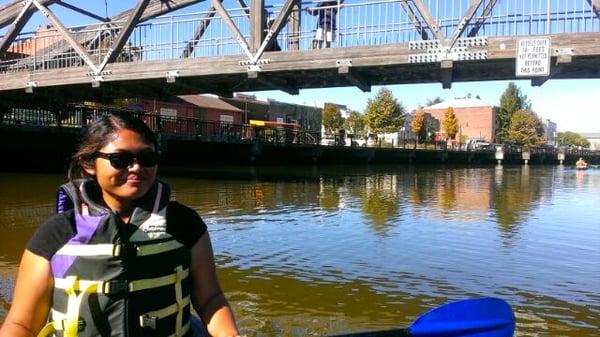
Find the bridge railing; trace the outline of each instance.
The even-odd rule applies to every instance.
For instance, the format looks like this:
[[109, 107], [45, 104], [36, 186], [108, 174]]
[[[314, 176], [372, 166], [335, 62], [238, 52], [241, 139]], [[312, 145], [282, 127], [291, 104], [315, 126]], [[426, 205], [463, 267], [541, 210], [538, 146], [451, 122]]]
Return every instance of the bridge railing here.
[[[242, 49], [222, 18], [215, 12], [201, 11], [200, 12], [163, 16], [138, 25], [134, 30], [116, 62], [135, 62], [238, 55], [244, 58]], [[559, 33], [600, 32], [600, 19], [593, 10], [589, 0], [566, 0], [558, 1], [536, 0], [484, 0], [463, 32], [462, 37], [472, 34], [484, 36], [514, 36]], [[321, 8], [335, 17], [336, 26], [333, 32], [332, 48], [338, 48], [403, 43], [422, 39], [413, 22], [398, 0], [348, 0], [342, 3]], [[29, 32], [20, 34], [9, 50], [9, 59], [0, 60], [0, 72], [27, 72], [60, 68], [86, 66], [81, 59], [55, 30], [50, 29], [42, 32]], [[97, 24], [71, 28], [74, 38], [87, 48], [95, 64], [100, 64], [124, 22], [115, 22], [108, 24]], [[288, 23], [276, 39], [281, 50], [286, 51], [298, 44], [300, 50], [312, 49], [319, 20], [318, 15], [310, 15], [311, 10], [316, 10], [321, 0], [301, 2], [302, 9], [299, 34], [293, 37]], [[472, 1], [468, 0], [445, 1], [441, 0], [423, 0], [432, 19], [446, 37], [450, 36], [461, 21]], [[228, 12], [244, 38], [248, 41], [250, 36], [249, 14], [242, 8], [229, 8]], [[410, 0], [409, 2], [428, 39], [435, 39], [435, 35]], [[266, 7], [268, 21], [275, 18], [281, 10], [281, 4]], [[197, 31], [205, 31], [200, 37]], [[491, 5], [493, 10], [486, 11]]]

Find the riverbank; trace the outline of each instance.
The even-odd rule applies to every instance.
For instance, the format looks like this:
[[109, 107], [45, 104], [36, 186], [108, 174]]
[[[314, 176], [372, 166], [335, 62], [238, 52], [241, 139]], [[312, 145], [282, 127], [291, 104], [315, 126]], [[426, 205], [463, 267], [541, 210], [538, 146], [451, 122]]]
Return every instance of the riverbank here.
[[[496, 165], [498, 161], [496, 152], [492, 150], [484, 151], [457, 151], [439, 148], [415, 149], [408, 146], [404, 148], [329, 146], [285, 143], [273, 143], [253, 141], [229, 141], [221, 139], [214, 140], [163, 133], [160, 137], [160, 149], [163, 155], [162, 168], [175, 170], [220, 165], [275, 165], [279, 166], [302, 165], [330, 165], [334, 164], [355, 165], [378, 164], [411, 165]], [[70, 156], [75, 150], [80, 136], [81, 128], [71, 128], [1, 127], [0, 132], [0, 148], [6, 159], [1, 166], [0, 170], [9, 171], [28, 171], [61, 172], [66, 169]], [[556, 153], [531, 151], [527, 164], [538, 165], [559, 165], [560, 161]], [[521, 165], [526, 163], [522, 152], [505, 152], [501, 163], [505, 165]], [[566, 153], [564, 160], [564, 165], [572, 165], [581, 154], [575, 153]], [[600, 153], [585, 157], [590, 164], [600, 164]]]

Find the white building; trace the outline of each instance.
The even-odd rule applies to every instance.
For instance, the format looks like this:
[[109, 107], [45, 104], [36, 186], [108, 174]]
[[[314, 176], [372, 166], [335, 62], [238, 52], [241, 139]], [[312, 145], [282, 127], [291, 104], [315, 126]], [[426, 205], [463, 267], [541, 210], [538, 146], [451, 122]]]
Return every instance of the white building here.
[[544, 119], [543, 121], [545, 132], [545, 139], [546, 145], [551, 146], [557, 146], [557, 140], [556, 142], [557, 134], [557, 124], [553, 122], [549, 119]]
[[600, 132], [595, 132], [597, 133], [579, 133], [582, 137], [586, 138], [590, 143], [590, 149], [595, 150], [600, 150]]

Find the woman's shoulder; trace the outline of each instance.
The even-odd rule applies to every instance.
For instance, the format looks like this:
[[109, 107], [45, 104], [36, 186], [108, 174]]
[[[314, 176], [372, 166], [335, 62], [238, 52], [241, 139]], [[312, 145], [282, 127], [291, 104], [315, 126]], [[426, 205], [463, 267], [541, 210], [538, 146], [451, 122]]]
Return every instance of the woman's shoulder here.
[[76, 234], [73, 224], [73, 219], [74, 211], [70, 210], [62, 213], [58, 213], [51, 216], [43, 223], [37, 229], [27, 245], [28, 250], [35, 254], [50, 260], [55, 253]]
[[167, 214], [167, 231], [179, 241], [183, 243], [190, 248], [194, 245], [207, 230], [207, 226], [206, 225], [198, 213], [193, 209], [176, 201], [171, 201], [169, 204]]

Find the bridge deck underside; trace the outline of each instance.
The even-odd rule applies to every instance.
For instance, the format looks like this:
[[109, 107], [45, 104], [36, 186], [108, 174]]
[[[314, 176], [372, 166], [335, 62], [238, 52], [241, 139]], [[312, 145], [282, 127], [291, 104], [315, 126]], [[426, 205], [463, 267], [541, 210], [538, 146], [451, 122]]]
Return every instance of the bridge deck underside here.
[[[240, 55], [234, 56], [109, 64], [100, 87], [91, 89], [91, 76], [89, 68], [81, 67], [12, 74], [0, 74], [0, 96], [6, 99], [28, 99], [24, 90], [28, 82], [36, 82], [35, 95], [69, 98], [67, 99], [107, 98], [137, 95], [146, 96], [207, 92], [227, 95], [235, 91], [282, 90], [293, 93], [302, 88], [313, 88], [351, 86], [368, 87], [372, 85], [442, 82], [449, 77], [451, 82], [497, 80], [515, 80], [515, 60], [518, 39], [532, 37], [489, 37], [487, 46], [471, 48], [487, 51], [487, 60], [454, 61], [449, 68], [441, 69], [440, 63], [409, 63], [409, 55], [416, 53], [405, 43], [378, 46], [264, 53], [263, 59], [268, 61], [254, 77], [250, 76], [247, 67], [239, 64], [245, 59]], [[551, 38], [552, 64], [549, 79], [600, 78], [600, 33], [564, 33], [542, 36]], [[165, 74], [176, 70], [179, 74], [174, 83], [167, 83]], [[340, 61], [347, 66], [339, 68]]]

